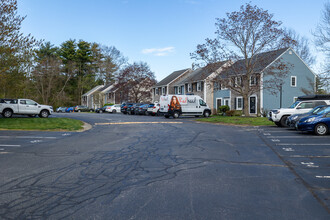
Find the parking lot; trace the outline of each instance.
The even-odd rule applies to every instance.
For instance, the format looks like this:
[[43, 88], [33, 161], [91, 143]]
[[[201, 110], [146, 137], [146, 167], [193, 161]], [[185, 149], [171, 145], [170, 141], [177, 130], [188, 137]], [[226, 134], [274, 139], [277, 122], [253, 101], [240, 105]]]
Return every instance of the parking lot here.
[[300, 132], [288, 128], [268, 127], [258, 128], [259, 135], [265, 142], [281, 159], [303, 183], [320, 202], [329, 209], [330, 207], [330, 135], [322, 136], [317, 136], [313, 134]]
[[319, 136], [276, 127], [253, 127], [210, 124], [195, 122], [195, 117], [184, 117], [177, 119], [166, 119], [162, 117], [137, 115], [82, 113], [56, 113], [50, 117], [67, 117], [81, 120], [93, 125], [91, 130], [80, 132], [0, 131], [0, 175], [2, 176], [0, 184], [0, 219], [34, 218], [77, 219], [244, 219], [330, 219], [330, 169], [329, 158], [330, 136]]

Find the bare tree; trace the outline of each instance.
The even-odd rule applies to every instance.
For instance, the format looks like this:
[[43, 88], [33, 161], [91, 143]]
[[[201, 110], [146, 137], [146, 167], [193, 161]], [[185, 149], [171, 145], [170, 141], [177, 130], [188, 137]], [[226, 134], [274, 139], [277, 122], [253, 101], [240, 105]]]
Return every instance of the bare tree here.
[[323, 73], [319, 74], [320, 79], [323, 84], [325, 84], [324, 88], [329, 90], [330, 92], [330, 2], [327, 2], [323, 11], [321, 21], [318, 25], [314, 33], [313, 33], [315, 38], [315, 42], [317, 46], [321, 51], [325, 53], [326, 57]]
[[279, 89], [283, 83], [280, 79], [285, 77], [290, 66], [279, 60], [265, 71], [262, 67], [266, 67], [279, 52], [278, 47], [279, 41], [286, 42], [292, 41], [289, 37], [283, 38], [284, 31], [281, 27], [282, 23], [273, 19], [273, 15], [262, 9], [251, 5], [247, 4], [240, 7], [240, 10], [226, 14], [226, 18], [216, 18], [216, 39], [206, 39], [206, 43], [197, 46], [197, 50], [190, 55], [195, 61], [195, 65], [200, 66], [202, 65], [212, 67], [212, 63], [216, 63], [227, 60], [234, 64], [229, 65], [223, 70], [218, 83], [242, 96], [244, 105], [243, 111], [244, 115], [249, 116], [248, 101], [248, 97], [254, 93], [260, 90], [261, 86], [258, 80], [261, 74], [273, 75], [267, 78], [267, 83], [264, 81], [263, 87], [267, 86], [272, 89]]
[[151, 99], [151, 90], [152, 86], [154, 86], [156, 82], [154, 74], [146, 63], [141, 62], [139, 63], [134, 63], [129, 65], [120, 71], [117, 77], [116, 89], [117, 87], [119, 92], [122, 94], [122, 101], [129, 101], [137, 103], [142, 102], [149, 102]]

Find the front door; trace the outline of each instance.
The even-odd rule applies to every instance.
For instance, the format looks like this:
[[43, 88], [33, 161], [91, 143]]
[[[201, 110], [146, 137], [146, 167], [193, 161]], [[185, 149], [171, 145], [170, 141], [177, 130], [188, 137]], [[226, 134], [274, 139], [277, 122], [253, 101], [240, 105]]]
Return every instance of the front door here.
[[256, 114], [256, 97], [255, 96], [251, 96], [249, 99], [249, 102], [250, 114]]
[[217, 98], [216, 101], [216, 110], [218, 113], [219, 109], [219, 108], [222, 104], [222, 99], [221, 98]]

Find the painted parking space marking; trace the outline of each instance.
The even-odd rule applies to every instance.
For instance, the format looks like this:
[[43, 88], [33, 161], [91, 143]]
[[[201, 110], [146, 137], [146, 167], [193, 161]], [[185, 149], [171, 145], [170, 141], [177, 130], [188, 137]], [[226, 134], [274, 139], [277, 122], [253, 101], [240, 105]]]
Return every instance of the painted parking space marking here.
[[312, 162], [301, 162], [302, 165], [307, 165], [305, 166], [313, 168], [317, 168], [320, 167], [316, 165]]
[[21, 147], [21, 145], [10, 145], [4, 144], [0, 144], [0, 147]]
[[30, 141], [30, 143], [40, 143], [44, 141], [41, 140], [32, 140], [34, 141]]
[[291, 139], [289, 138], [295, 139], [299, 138], [300, 139], [305, 139], [303, 138], [309, 139], [313, 138], [315, 139], [326, 138], [330, 138], [326, 136], [268, 136], [265, 138], [278, 138]]
[[295, 150], [291, 148], [282, 148], [284, 151], [289, 152], [294, 152]]
[[330, 176], [316, 176], [314, 177], [319, 178], [330, 179]]
[[6, 139], [10, 138], [15, 139], [57, 139], [57, 137], [46, 137], [30, 136], [0, 136], [0, 138]]
[[326, 155], [322, 156], [312, 155], [291, 155], [288, 157], [297, 158], [307, 158], [305, 157], [310, 158], [330, 158], [330, 156]]
[[280, 142], [280, 140], [278, 139], [271, 139], [272, 142]]
[[312, 144], [306, 143], [302, 144], [290, 143], [278, 143], [275, 145], [281, 146], [285, 146], [289, 145], [296, 146], [330, 146], [330, 142], [329, 144], [327, 143]]
[[263, 135], [268, 136], [272, 135], [269, 133], [263, 133]]
[[72, 134], [68, 133], [64, 133], [64, 134], [61, 135], [63, 136], [70, 136]]
[[121, 125], [136, 124], [181, 124], [184, 122], [114, 122], [112, 123], [95, 123], [95, 125]]

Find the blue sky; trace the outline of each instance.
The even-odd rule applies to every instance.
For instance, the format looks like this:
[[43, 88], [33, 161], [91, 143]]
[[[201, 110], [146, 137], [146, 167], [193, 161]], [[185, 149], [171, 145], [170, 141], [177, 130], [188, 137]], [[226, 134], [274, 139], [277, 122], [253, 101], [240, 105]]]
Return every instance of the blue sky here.
[[[215, 18], [223, 18], [227, 12], [237, 11], [241, 5], [250, 2], [274, 14], [274, 18], [283, 22], [283, 26], [294, 29], [299, 34], [313, 40], [312, 33], [320, 19], [326, 0], [278, 0], [274, 1], [262, 0], [245, 1], [241, 0], [18, 0], [19, 14], [27, 16], [22, 25], [22, 31], [26, 34], [30, 34], [36, 38], [48, 41], [57, 46], [69, 39], [84, 40], [90, 42], [95, 42], [109, 46], [114, 46], [122, 52], [128, 58], [130, 63], [137, 61], [148, 62], [158, 81], [172, 72], [177, 70], [191, 67], [192, 61], [189, 54], [195, 50], [197, 44], [204, 43], [205, 38], [214, 37], [215, 27]], [[315, 47], [311, 42], [311, 48], [318, 56], [323, 57], [316, 53]], [[319, 63], [313, 67], [317, 73]]]

